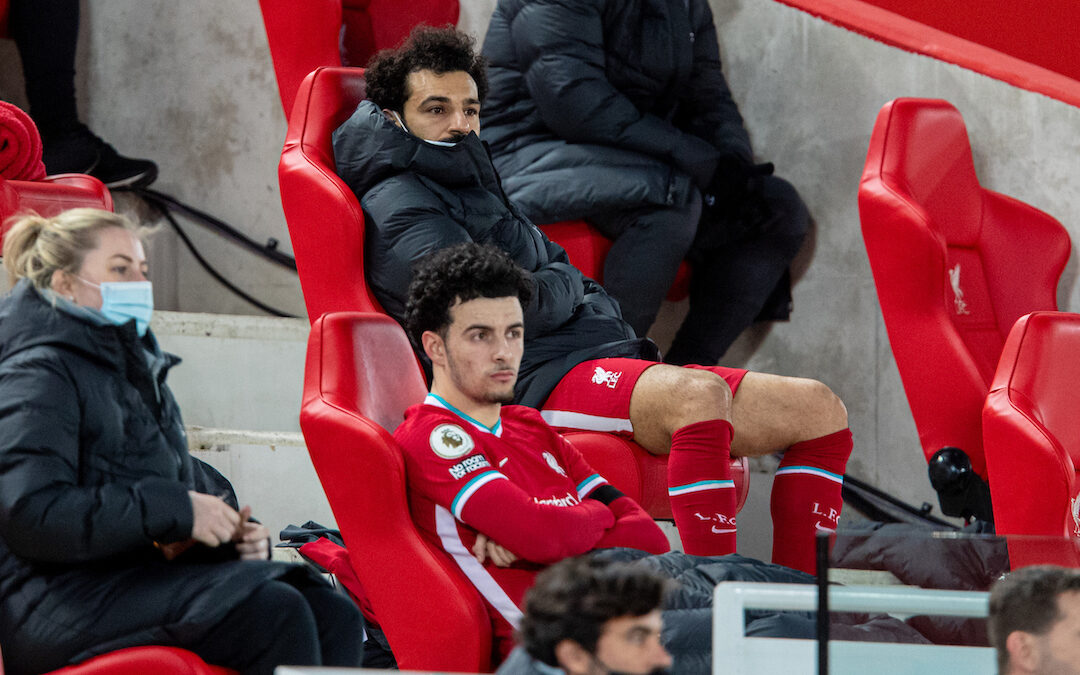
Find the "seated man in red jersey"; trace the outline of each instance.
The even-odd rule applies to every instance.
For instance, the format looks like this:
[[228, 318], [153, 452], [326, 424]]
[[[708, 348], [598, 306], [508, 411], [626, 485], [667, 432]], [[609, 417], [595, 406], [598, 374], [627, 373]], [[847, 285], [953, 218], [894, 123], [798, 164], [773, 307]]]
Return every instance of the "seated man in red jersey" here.
[[[476, 55], [471, 38], [455, 30], [420, 27], [399, 49], [380, 52], [365, 70], [368, 97], [334, 134], [335, 168], [359, 198], [365, 214], [365, 269], [371, 290], [388, 313], [404, 323], [407, 290], [416, 264], [433, 252], [461, 242], [490, 243], [506, 253], [532, 276], [534, 293], [523, 309], [524, 351], [514, 391], [514, 402], [538, 409], [548, 423], [560, 430], [585, 429], [625, 434], [653, 454], [669, 454], [668, 481], [674, 518], [687, 553], [718, 556], [735, 551], [735, 494], [728, 470], [730, 457], [785, 453], [772, 488], [773, 562], [811, 572], [815, 569], [813, 541], [817, 531], [835, 528], [841, 508], [841, 486], [852, 443], [844, 403], [822, 382], [711, 365], [681, 367], [660, 363], [659, 349], [624, 321], [618, 303], [571, 265], [564, 250], [550, 240], [506, 197], [488, 153], [478, 137], [480, 109], [487, 88], [483, 60]], [[696, 505], [705, 490], [708, 503], [717, 505], [707, 512]]]
[[[535, 282], [499, 248], [469, 242], [445, 248], [420, 263], [411, 282], [405, 311], [408, 336], [431, 359], [433, 375], [430, 392], [422, 404], [411, 407], [394, 435], [404, 452], [410, 513], [423, 537], [450, 558], [481, 594], [491, 619], [497, 657], [504, 658], [511, 649], [513, 632], [521, 625], [523, 596], [541, 569], [564, 558], [588, 553], [590, 558], [624, 561], [681, 582], [665, 606], [663, 640], [680, 675], [704, 675], [711, 671], [711, 643], [707, 625], [714, 584], [726, 580], [810, 583], [814, 579], [803, 572], [738, 556], [697, 557], [669, 551], [667, 539], [640, 506], [594, 471], [572, 445], [547, 424], [534, 408], [510, 404], [525, 345], [526, 330], [523, 306], [528, 306]], [[793, 637], [812, 637], [815, 623], [806, 616], [776, 620], [766, 617], [751, 629], [757, 634]], [[691, 492], [703, 514], [720, 509], [728, 490], [705, 489]], [[915, 632], [895, 620], [887, 625], [875, 622], [875, 629], [919, 639]], [[833, 636], [865, 634], [866, 627], [833, 626]], [[723, 482], [717, 473], [699, 473], [700, 484]], [[716, 472], [724, 469], [727, 461], [710, 464]]]
[[666, 538], [642, 508], [593, 471], [579, 453], [531, 408], [510, 404], [524, 347], [523, 305], [527, 305], [533, 288], [529, 276], [497, 249], [467, 244], [442, 250], [419, 268], [411, 284], [406, 319], [410, 337], [431, 358], [433, 375], [430, 391], [423, 404], [410, 408], [394, 436], [404, 450], [411, 514], [425, 538], [447, 552], [479, 591], [488, 606], [501, 656], [508, 652], [521, 615], [519, 607], [536, 574], [548, 564], [598, 548], [629, 547], [660, 554], [669, 548]]

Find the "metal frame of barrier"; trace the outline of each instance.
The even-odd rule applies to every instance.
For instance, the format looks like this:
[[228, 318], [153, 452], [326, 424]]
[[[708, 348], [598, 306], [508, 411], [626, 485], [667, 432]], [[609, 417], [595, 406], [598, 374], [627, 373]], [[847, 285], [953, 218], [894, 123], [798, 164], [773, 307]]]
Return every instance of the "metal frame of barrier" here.
[[[818, 589], [813, 585], [727, 582], [715, 587], [713, 618], [713, 675], [769, 674], [808, 675], [816, 672], [818, 644], [816, 640], [745, 637], [745, 609], [817, 611]], [[873, 671], [877, 675], [928, 672], [948, 672], [953, 675], [982, 674], [996, 671], [995, 651], [991, 648], [871, 642], [829, 641], [829, 672], [835, 675]], [[883, 612], [901, 615], [921, 614], [984, 618], [988, 612], [988, 592], [931, 590], [905, 587], [830, 587], [828, 599], [830, 612]]]

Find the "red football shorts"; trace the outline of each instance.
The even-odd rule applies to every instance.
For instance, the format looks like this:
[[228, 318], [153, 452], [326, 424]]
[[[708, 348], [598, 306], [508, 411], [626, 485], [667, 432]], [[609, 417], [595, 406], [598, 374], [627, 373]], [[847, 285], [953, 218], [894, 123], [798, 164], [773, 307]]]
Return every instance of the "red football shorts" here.
[[[640, 359], [620, 358], [606, 358], [586, 361], [576, 366], [562, 378], [543, 405], [541, 413], [546, 421], [561, 432], [583, 430], [600, 431], [632, 436], [633, 428], [629, 420], [630, 398], [639, 377], [648, 368], [659, 363]], [[716, 366], [687, 365], [683, 367], [710, 371], [723, 378], [734, 394], [748, 370]]]

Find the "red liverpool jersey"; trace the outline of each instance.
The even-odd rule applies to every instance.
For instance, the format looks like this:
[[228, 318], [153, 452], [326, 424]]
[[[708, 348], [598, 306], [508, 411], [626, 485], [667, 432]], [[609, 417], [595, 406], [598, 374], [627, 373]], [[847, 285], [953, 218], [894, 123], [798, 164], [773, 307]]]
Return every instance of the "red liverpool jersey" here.
[[[500, 420], [491, 428], [459, 411], [439, 397], [429, 394], [422, 405], [411, 407], [394, 436], [404, 451], [411, 515], [424, 537], [449, 555], [484, 598], [492, 618], [495, 638], [507, 641], [499, 646], [504, 655], [521, 617], [520, 604], [535, 576], [545, 565], [602, 546], [631, 546], [654, 552], [666, 551], [666, 540], [649, 517], [630, 498], [620, 497], [607, 505], [588, 496], [607, 484], [569, 443], [544, 422], [536, 410], [521, 406], [503, 406]], [[511, 567], [501, 568], [488, 561], [481, 565], [471, 551], [479, 531], [520, 558]]]

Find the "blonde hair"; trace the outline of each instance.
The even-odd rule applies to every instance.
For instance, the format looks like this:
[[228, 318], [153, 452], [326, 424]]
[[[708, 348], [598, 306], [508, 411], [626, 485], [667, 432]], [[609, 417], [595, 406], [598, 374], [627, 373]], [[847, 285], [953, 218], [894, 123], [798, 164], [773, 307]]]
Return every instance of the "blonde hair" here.
[[60, 270], [74, 274], [81, 269], [85, 254], [99, 246], [99, 232], [110, 227], [119, 227], [134, 233], [137, 228], [127, 217], [112, 212], [89, 208], [69, 209], [48, 219], [34, 214], [19, 218], [3, 235], [3, 261], [12, 286], [21, 278], [27, 278], [39, 289], [50, 289], [54, 271]]

